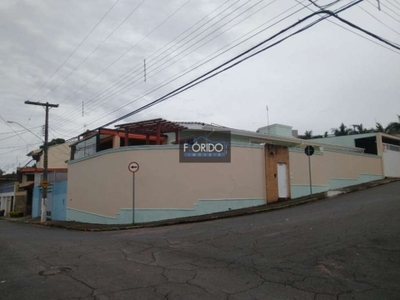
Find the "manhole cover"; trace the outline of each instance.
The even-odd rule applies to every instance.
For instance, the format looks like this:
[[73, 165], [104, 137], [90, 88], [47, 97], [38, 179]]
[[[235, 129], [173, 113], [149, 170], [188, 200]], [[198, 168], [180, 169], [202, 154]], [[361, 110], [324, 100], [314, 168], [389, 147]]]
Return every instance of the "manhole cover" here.
[[57, 267], [50, 267], [50, 268], [39, 272], [39, 275], [47, 276], [51, 276], [56, 275], [60, 273], [66, 273], [72, 270], [71, 268], [67, 267], [55, 266]]

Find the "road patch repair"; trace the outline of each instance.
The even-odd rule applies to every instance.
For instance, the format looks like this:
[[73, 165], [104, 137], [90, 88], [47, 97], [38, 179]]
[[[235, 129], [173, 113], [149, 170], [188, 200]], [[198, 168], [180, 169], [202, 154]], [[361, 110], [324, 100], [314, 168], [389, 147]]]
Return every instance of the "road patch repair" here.
[[40, 222], [40, 218], [19, 218], [19, 219], [3, 217], [0, 220], [4, 220], [43, 226], [61, 228], [70, 230], [95, 232], [98, 231], [109, 231], [124, 230], [140, 228], [165, 226], [198, 222], [203, 222], [218, 219], [234, 217], [260, 213], [281, 209], [326, 199], [333, 198], [338, 196], [363, 190], [400, 181], [400, 178], [386, 178], [379, 180], [370, 182], [321, 193], [315, 194], [311, 196], [306, 196], [294, 199], [284, 200], [271, 204], [252, 207], [204, 215], [198, 216], [172, 219], [138, 224], [123, 224], [119, 225], [113, 224], [99, 224], [83, 223], [71, 221], [52, 221], [50, 220], [43, 223]]

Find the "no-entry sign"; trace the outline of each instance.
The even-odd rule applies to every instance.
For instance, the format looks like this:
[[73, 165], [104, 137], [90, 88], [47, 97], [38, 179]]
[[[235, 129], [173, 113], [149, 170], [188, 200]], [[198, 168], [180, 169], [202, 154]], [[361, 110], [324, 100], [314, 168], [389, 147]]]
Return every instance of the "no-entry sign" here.
[[305, 149], [305, 154], [308, 156], [312, 156], [314, 153], [314, 147], [312, 146], [307, 146]]
[[136, 162], [131, 162], [130, 164], [129, 162], [128, 169], [129, 171], [133, 173], [136, 173], [139, 169], [139, 164]]

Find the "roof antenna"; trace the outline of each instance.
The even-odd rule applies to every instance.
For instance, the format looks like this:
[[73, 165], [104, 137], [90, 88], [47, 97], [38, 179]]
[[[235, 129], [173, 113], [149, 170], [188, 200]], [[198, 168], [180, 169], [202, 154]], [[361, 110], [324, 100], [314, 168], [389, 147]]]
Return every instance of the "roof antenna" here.
[[268, 105], [266, 105], [267, 117], [267, 122], [268, 134], [270, 134], [269, 119], [269, 112]]

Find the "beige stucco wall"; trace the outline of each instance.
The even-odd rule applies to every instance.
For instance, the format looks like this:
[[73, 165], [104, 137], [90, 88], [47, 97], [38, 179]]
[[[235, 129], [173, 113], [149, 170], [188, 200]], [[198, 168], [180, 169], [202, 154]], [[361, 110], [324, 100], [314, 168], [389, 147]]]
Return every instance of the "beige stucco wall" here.
[[[327, 185], [330, 179], [357, 179], [360, 174], [382, 175], [381, 158], [367, 155], [352, 154], [336, 152], [324, 151], [322, 155], [314, 154], [311, 158], [312, 184], [315, 185]], [[290, 152], [290, 164], [291, 184], [305, 185], [309, 184], [308, 161], [308, 157], [302, 152]]]
[[[67, 163], [64, 162], [70, 159], [70, 149], [69, 145], [72, 143], [66, 143], [49, 147], [48, 152], [48, 167], [51, 168], [66, 168], [68, 167]], [[39, 168], [43, 168], [44, 166], [44, 162], [43, 155], [42, 155], [40, 160], [37, 164], [38, 169]]]
[[122, 208], [132, 208], [132, 184], [133, 176], [128, 169], [128, 164], [133, 161], [139, 162], [140, 170], [135, 175], [135, 208], [186, 208], [191, 209], [201, 199], [223, 199], [242, 198], [246, 199], [257, 198], [265, 199], [264, 153], [262, 148], [233, 147], [231, 154], [231, 163], [179, 163], [179, 152], [178, 148], [153, 150], [131, 148], [127, 151], [123, 149], [107, 153], [74, 163], [69, 164], [68, 197], [67, 207], [103, 215], [114, 216]]

